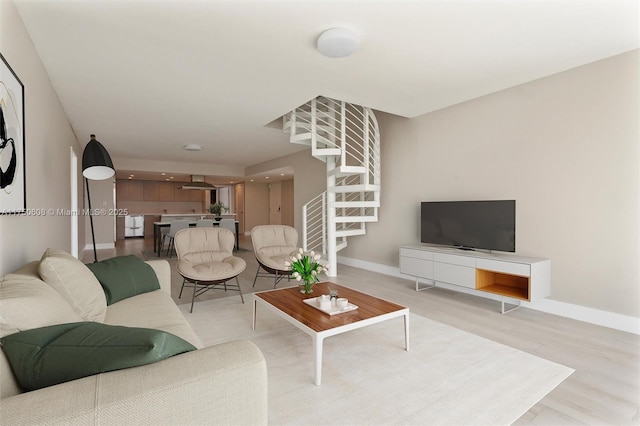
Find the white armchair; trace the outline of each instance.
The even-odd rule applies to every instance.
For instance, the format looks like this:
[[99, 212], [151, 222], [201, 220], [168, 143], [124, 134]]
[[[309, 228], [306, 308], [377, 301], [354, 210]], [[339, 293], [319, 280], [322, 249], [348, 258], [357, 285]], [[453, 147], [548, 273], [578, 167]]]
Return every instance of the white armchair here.
[[298, 251], [298, 234], [294, 227], [283, 225], [261, 225], [253, 228], [251, 232], [251, 237], [255, 255], [259, 265], [254, 279], [253, 286], [255, 287], [256, 281], [258, 277], [274, 277], [274, 289], [280, 280], [285, 277], [290, 278], [291, 272], [284, 262], [290, 261], [290, 257]]
[[[175, 237], [175, 248], [178, 256], [177, 271], [183, 278], [183, 282], [179, 296], [179, 299], [185, 286], [193, 288], [192, 302], [190, 312], [192, 312], [195, 298], [207, 291], [215, 288], [222, 284], [225, 291], [229, 288], [239, 291], [242, 303], [244, 303], [243, 295], [237, 276], [246, 269], [246, 263], [243, 259], [232, 255], [235, 240], [234, 235], [227, 229], [215, 227], [196, 227], [179, 231]], [[227, 281], [233, 279], [237, 280], [235, 285], [228, 285]]]

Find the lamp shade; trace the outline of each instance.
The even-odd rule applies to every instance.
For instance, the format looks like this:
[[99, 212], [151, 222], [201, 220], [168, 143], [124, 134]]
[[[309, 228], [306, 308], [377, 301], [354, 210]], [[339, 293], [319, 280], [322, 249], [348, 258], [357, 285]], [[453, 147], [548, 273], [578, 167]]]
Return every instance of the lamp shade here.
[[107, 179], [114, 175], [115, 172], [112, 161], [109, 154], [103, 145], [98, 141], [96, 139], [95, 135], [91, 135], [91, 139], [86, 145], [83, 153], [82, 162], [83, 176], [91, 180], [102, 180]]

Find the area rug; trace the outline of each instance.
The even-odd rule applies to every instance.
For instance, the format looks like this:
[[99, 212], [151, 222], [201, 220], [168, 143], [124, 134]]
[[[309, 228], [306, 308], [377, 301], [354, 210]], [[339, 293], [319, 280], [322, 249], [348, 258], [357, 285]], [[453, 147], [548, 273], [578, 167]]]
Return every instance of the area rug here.
[[398, 318], [325, 339], [324, 344], [322, 386], [313, 385], [313, 350], [310, 336], [258, 305], [257, 328], [254, 332], [251, 326], [253, 294], [245, 295], [245, 305], [236, 297], [197, 302], [192, 314], [187, 304], [179, 307], [206, 346], [237, 339], [249, 339], [260, 348], [267, 362], [269, 399], [269, 425], [296, 424], [338, 425], [347, 424], [462, 425], [508, 425], [515, 421], [572, 373], [572, 369], [414, 314], [410, 318], [410, 351], [404, 351], [403, 319]]

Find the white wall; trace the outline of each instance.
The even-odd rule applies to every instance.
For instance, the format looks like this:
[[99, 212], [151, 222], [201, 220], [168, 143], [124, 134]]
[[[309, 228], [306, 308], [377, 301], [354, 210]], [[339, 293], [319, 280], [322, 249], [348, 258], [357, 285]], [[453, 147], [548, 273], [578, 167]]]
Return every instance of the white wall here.
[[281, 182], [281, 223], [285, 225], [294, 226], [294, 218], [295, 214], [294, 207], [294, 189], [295, 187], [293, 179], [289, 179]]
[[245, 234], [250, 235], [251, 229], [255, 226], [269, 224], [269, 189], [268, 184], [264, 183], [246, 182], [245, 185]]
[[[89, 186], [93, 215], [93, 220], [96, 248], [99, 249], [115, 248], [115, 216], [114, 195], [115, 177], [103, 180], [89, 180]], [[90, 217], [84, 217], [85, 225], [85, 250], [89, 251], [93, 251], [93, 244], [90, 223]], [[86, 183], [83, 178], [84, 197], [85, 203], [83, 207], [88, 211], [88, 200], [86, 196]], [[105, 260], [100, 258], [97, 260]]]
[[[25, 86], [25, 120], [27, 209], [71, 209], [69, 145], [73, 147], [80, 158], [82, 149], [75, 136], [53, 88], [13, 2], [0, 0], [0, 51]], [[71, 251], [71, 217], [47, 213], [47, 216], [0, 216], [0, 275], [11, 271], [31, 260], [39, 259], [46, 248], [53, 247]], [[81, 225], [79, 240], [84, 242], [84, 233]]]
[[251, 229], [256, 226], [270, 224], [270, 206], [273, 194], [272, 189], [274, 185], [280, 186], [280, 191], [281, 223], [287, 225], [294, 226], [293, 221], [294, 212], [293, 203], [293, 179], [279, 182], [269, 183], [245, 182], [244, 198], [245, 210], [245, 234], [250, 235]]
[[412, 119], [377, 113], [382, 133], [382, 204], [379, 223], [367, 224], [367, 235], [350, 239], [348, 248], [340, 252], [340, 256], [397, 266], [399, 244], [419, 242], [419, 201], [441, 200], [517, 199], [516, 249], [519, 254], [551, 258], [552, 265], [552, 299], [640, 318], [639, 220], [640, 216], [639, 81], [640, 70], [637, 50], [519, 86]]
[[[302, 221], [301, 214], [303, 205], [322, 192], [326, 189], [326, 164], [323, 162], [311, 156], [310, 149], [255, 165], [247, 168], [244, 174], [251, 175], [290, 166], [294, 168], [293, 189], [293, 206], [294, 212], [293, 225], [300, 234]], [[247, 224], [246, 232], [251, 231]], [[247, 215], [249, 211], [248, 205], [246, 209]]]

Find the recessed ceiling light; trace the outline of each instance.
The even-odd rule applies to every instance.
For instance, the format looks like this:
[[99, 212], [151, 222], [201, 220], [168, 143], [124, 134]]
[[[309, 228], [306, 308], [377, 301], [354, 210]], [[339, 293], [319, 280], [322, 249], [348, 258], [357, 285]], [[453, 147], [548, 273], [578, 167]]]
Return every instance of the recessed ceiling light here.
[[183, 148], [187, 151], [201, 151], [202, 149], [202, 147], [200, 145], [196, 144], [188, 144], [183, 146]]
[[284, 173], [279, 174], [282, 176], [285, 176]]
[[129, 176], [128, 179], [131, 180], [132, 178], [132, 176]]
[[165, 176], [167, 174], [163, 172], [163, 173], [160, 174], [163, 176]]
[[269, 176], [266, 176], [265, 179], [269, 179]]
[[174, 179], [173, 175], [172, 177], [171, 175], [169, 179]]
[[249, 180], [252, 182], [254, 182], [254, 179]]

